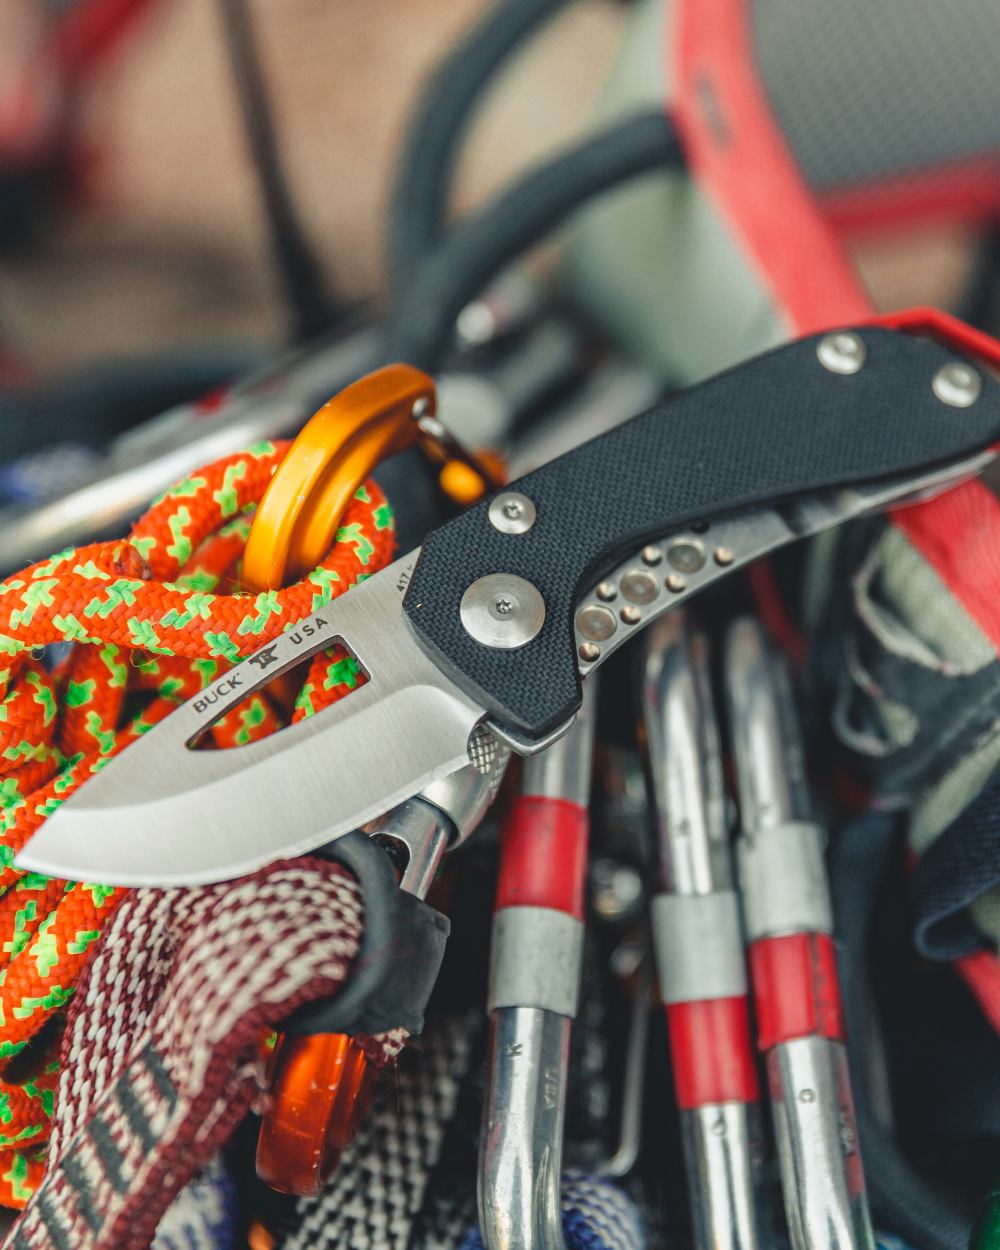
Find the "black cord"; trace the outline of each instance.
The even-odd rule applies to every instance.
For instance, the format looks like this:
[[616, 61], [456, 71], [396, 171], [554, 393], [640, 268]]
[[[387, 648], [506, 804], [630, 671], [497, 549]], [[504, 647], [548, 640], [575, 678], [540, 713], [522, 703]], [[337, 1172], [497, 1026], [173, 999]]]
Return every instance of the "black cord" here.
[[399, 301], [418, 266], [443, 237], [455, 162], [475, 104], [494, 73], [508, 57], [535, 29], [567, 5], [571, 0], [503, 0], [449, 53], [424, 90], [415, 118], [408, 131], [390, 205], [387, 240], [390, 284], [394, 302]]
[[555, 160], [528, 174], [479, 213], [456, 226], [439, 247], [425, 259], [400, 296], [387, 327], [386, 358], [403, 360], [434, 373], [451, 344], [455, 321], [460, 311], [498, 272], [594, 196], [639, 175], [655, 170], [683, 164], [683, 153], [673, 125], [661, 110], [635, 115], [576, 145]]
[[937, 1193], [900, 1152], [892, 1133], [875, 1115], [864, 1051], [868, 1005], [867, 959], [878, 900], [896, 845], [896, 821], [886, 813], [870, 813], [851, 824], [833, 841], [830, 868], [838, 944], [839, 968], [860, 1143], [872, 1209], [877, 1221], [919, 1250], [968, 1250], [970, 1223], [949, 1201]]
[[281, 160], [247, 0], [219, 0], [233, 72], [242, 111], [250, 154], [254, 165], [271, 237], [271, 244], [292, 316], [294, 337], [301, 341], [322, 332], [333, 321], [332, 305], [317, 263], [296, 214]]

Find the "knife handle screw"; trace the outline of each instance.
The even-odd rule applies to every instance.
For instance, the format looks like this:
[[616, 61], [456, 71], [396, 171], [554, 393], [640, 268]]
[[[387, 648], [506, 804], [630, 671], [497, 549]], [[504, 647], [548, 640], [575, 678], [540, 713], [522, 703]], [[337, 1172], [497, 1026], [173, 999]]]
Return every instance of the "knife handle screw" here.
[[532, 501], [526, 496], [518, 492], [506, 491], [497, 495], [489, 505], [488, 516], [491, 525], [500, 532], [508, 534], [522, 534], [531, 529], [536, 519], [536, 510]]
[[493, 574], [476, 580], [465, 591], [460, 606], [460, 618], [467, 633], [478, 642], [493, 649], [515, 649], [528, 643], [540, 632], [545, 619], [545, 603], [538, 589], [525, 579], [512, 574]]
[[842, 331], [829, 334], [820, 339], [816, 348], [817, 357], [821, 365], [830, 372], [842, 375], [851, 375], [860, 371], [864, 364], [867, 356], [867, 349], [862, 339], [856, 333]]
[[980, 375], [970, 366], [960, 362], [952, 362], [941, 367], [932, 379], [932, 390], [938, 399], [949, 406], [957, 408], [965, 408], [975, 403], [981, 393], [982, 383]]

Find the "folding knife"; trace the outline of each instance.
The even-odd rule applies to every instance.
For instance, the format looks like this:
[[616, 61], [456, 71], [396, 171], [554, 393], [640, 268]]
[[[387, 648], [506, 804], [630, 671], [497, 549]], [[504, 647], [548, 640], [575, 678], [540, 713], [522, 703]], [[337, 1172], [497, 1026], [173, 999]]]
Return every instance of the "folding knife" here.
[[[526, 755], [542, 748], [568, 729], [581, 702], [581, 680], [651, 620], [726, 574], [779, 547], [867, 512], [941, 491], [975, 474], [991, 459], [1000, 436], [1000, 386], [992, 375], [936, 341], [871, 326], [799, 340], [702, 383], [528, 474], [432, 533], [424, 544], [242, 662], [136, 742], [73, 795], [38, 831], [15, 861], [21, 867], [61, 877], [124, 884], [194, 884], [237, 876], [281, 856], [303, 853], [351, 830], [470, 762], [495, 736]], [[260, 742], [228, 750], [191, 749], [212, 722], [272, 679], [337, 640], [355, 655], [369, 680], [333, 706]]]

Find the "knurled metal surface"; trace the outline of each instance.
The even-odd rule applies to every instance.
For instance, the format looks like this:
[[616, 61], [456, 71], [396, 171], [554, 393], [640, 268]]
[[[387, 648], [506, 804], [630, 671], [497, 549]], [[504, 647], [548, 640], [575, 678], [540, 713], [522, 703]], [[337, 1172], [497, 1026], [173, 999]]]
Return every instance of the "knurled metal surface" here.
[[778, 123], [810, 185], [821, 190], [913, 173], [961, 159], [994, 152], [1000, 161], [1000, 3], [989, 0], [753, 0], [752, 23], [757, 70]]
[[479, 774], [490, 777], [491, 801], [499, 788], [510, 754], [509, 748], [499, 742], [485, 726], [479, 724], [470, 737], [468, 747], [469, 761]]

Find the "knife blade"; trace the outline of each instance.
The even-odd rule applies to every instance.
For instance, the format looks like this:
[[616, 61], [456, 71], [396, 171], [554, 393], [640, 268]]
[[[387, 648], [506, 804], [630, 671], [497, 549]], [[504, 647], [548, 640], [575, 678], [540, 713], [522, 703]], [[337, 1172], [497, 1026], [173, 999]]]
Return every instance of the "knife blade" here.
[[[469, 740], [482, 724], [523, 754], [536, 752], [567, 730], [581, 702], [581, 680], [632, 633], [722, 576], [775, 548], [870, 510], [949, 487], [983, 468], [1000, 436], [1000, 384], [984, 373], [975, 399], [958, 407], [936, 381], [948, 369], [973, 367], [937, 342], [872, 327], [832, 335], [855, 344], [850, 373], [831, 366], [830, 335], [799, 340], [699, 385], [539, 468], [432, 533], [425, 544], [239, 664], [112, 761], [48, 819], [15, 860], [19, 867], [56, 876], [121, 884], [194, 884], [233, 877], [284, 855], [302, 853], [356, 827], [467, 762]], [[369, 681], [320, 714], [256, 743], [225, 751], [194, 751], [190, 745], [209, 724], [279, 673], [337, 639], [356, 656]]]
[[[416, 551], [358, 585], [336, 603], [306, 619], [232, 669], [127, 749], [126, 768], [106, 767], [51, 816], [21, 852], [22, 861], [46, 865], [35, 870], [76, 880], [105, 880], [109, 866], [119, 885], [201, 884], [248, 873], [282, 855], [304, 853], [375, 816], [470, 761], [469, 740], [484, 710], [440, 674], [408, 632], [399, 632], [400, 602]], [[369, 680], [328, 709], [335, 715], [306, 718], [260, 741], [226, 750], [192, 750], [199, 736], [226, 711], [337, 638], [354, 654]], [[338, 804], [351, 813], [343, 829], [336, 818]], [[337, 741], [354, 744], [344, 753]]]

